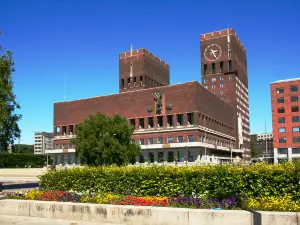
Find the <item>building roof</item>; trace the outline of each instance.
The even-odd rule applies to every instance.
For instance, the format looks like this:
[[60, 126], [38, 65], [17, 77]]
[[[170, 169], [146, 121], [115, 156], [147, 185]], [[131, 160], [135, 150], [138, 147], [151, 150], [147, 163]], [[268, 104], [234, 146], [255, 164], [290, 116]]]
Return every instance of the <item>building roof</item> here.
[[272, 82], [271, 83], [271, 84], [278, 83], [288, 82], [300, 80], [300, 78], [293, 78], [291, 79], [280, 80]]

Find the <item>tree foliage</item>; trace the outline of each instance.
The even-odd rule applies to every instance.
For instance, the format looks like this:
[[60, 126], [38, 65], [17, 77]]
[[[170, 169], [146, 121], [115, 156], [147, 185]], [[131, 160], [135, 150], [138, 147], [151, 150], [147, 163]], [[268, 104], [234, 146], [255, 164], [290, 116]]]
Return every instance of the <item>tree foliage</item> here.
[[108, 117], [100, 113], [98, 114], [92, 115], [77, 126], [76, 133], [76, 138], [72, 141], [76, 146], [76, 154], [80, 159], [82, 163], [89, 165], [110, 165], [114, 164], [118, 165], [122, 165], [135, 162], [135, 157], [140, 154], [140, 147], [134, 143], [131, 143], [130, 137], [133, 134], [134, 128], [128, 124], [126, 118], [116, 115], [112, 117]]
[[33, 154], [34, 152], [34, 145], [20, 144], [16, 144], [12, 146], [12, 152], [15, 153], [22, 153]]
[[11, 76], [14, 71], [14, 64], [12, 56], [12, 52], [8, 50], [0, 58], [0, 148], [7, 149], [8, 145], [13, 144], [15, 139], [20, 138], [21, 130], [20, 130], [17, 122], [21, 119], [21, 115], [16, 113], [15, 110], [20, 108], [19, 104], [16, 101], [16, 97], [13, 92], [13, 85], [12, 76]]
[[252, 142], [251, 143], [251, 157], [254, 158], [259, 156], [263, 154], [263, 150], [258, 148], [257, 147], [256, 143]]

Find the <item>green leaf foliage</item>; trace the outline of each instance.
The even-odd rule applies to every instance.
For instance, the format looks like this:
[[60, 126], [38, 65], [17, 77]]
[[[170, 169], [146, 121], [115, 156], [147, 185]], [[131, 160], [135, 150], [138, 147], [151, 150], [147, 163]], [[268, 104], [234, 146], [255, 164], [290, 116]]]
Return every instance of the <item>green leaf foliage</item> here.
[[[21, 131], [17, 123], [21, 119], [21, 115], [16, 113], [15, 111], [21, 108], [16, 101], [16, 98], [13, 92], [13, 83], [11, 75], [14, 70], [14, 64], [12, 56], [12, 52], [7, 51], [4, 55], [0, 56], [0, 149], [7, 150], [8, 146], [13, 144], [15, 139], [20, 138]], [[0, 34], [1, 36], [1, 31]]]
[[[46, 160], [46, 156], [42, 155], [21, 154], [17, 154], [11, 153], [12, 154], [6, 153], [0, 153], [0, 168], [15, 168], [34, 167], [41, 167], [45, 166]], [[49, 164], [53, 163], [52, 162], [52, 161], [49, 157]]]
[[34, 154], [34, 145], [20, 144], [16, 144], [12, 146], [12, 152], [15, 153], [21, 153]]
[[49, 172], [40, 177], [40, 186], [48, 189], [85, 191], [88, 190], [103, 193], [112, 193], [124, 195], [133, 194], [141, 196], [164, 196], [166, 197], [180, 195], [178, 194], [189, 196], [193, 194], [202, 195], [223, 199], [233, 196], [239, 196], [243, 198], [266, 196], [281, 196], [288, 192], [296, 199], [300, 197], [300, 184], [299, 180], [300, 170], [300, 164], [297, 162], [277, 165], [262, 164], [258, 163], [250, 166], [220, 165], [210, 166], [211, 165], [181, 167], [159, 166], [96, 167], [90, 167], [76, 168], [65, 170], [60, 170]]
[[134, 128], [128, 124], [128, 121], [124, 117], [117, 115], [110, 117], [100, 113], [98, 114], [92, 115], [77, 126], [76, 133], [76, 138], [72, 141], [76, 146], [76, 153], [83, 164], [92, 165], [123, 165], [135, 162], [135, 157], [140, 154], [140, 147], [134, 143], [131, 143], [130, 138], [133, 133]]

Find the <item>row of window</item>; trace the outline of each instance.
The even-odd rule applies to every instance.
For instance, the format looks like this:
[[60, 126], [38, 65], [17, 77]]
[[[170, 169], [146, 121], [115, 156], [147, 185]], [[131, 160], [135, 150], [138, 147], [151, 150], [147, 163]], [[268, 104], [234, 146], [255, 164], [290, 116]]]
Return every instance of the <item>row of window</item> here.
[[66, 149], [68, 146], [68, 149], [72, 149], [74, 146], [74, 145], [70, 143], [68, 144], [55, 144], [55, 149]]
[[[128, 88], [132, 86], [141, 86], [145, 84], [146, 85], [150, 87], [157, 87], [164, 86], [164, 85], [146, 76], [145, 76], [143, 81], [143, 76], [140, 76], [139, 80], [137, 82], [137, 77], [127, 78], [127, 80], [121, 79], [121, 87], [122, 89], [126, 87], [125, 86]], [[126, 83], [125, 85], [125, 81], [127, 81]]]
[[[298, 96], [290, 96], [290, 102], [298, 102]], [[284, 103], [285, 101], [284, 97], [278, 97], [277, 99], [277, 103]]]
[[[176, 138], [177, 142], [177, 143], [181, 143], [184, 142], [184, 138], [183, 136], [179, 136]], [[157, 142], [155, 143], [159, 144], [163, 144], [163, 137], [157, 137]], [[194, 136], [192, 135], [188, 135], [188, 142], [194, 142]], [[167, 143], [174, 143], [174, 137], [168, 137], [167, 139]], [[139, 139], [137, 144], [144, 145], [145, 145], [145, 139]], [[154, 144], [154, 138], [148, 138], [147, 141], [148, 139], [148, 144]], [[136, 143], [135, 139], [131, 139], [132, 143]]]
[[[300, 137], [293, 137], [293, 143], [300, 143]], [[286, 137], [280, 137], [279, 139], [279, 143], [286, 143]]]
[[[286, 128], [284, 127], [282, 127], [278, 129], [279, 133], [285, 133], [286, 132]], [[300, 132], [300, 127], [292, 127], [292, 132]]]
[[[216, 63], [212, 63], [211, 66], [211, 68], [212, 74], [216, 74], [217, 70]], [[224, 64], [224, 63], [222, 60], [219, 64], [219, 70], [221, 73], [225, 71]], [[208, 75], [208, 71], [210, 64], [204, 64], [204, 74], [207, 75]], [[232, 63], [230, 59], [228, 62], [228, 71], [231, 71], [232, 69]]]
[[[218, 80], [216, 79], [218, 78], [215, 77], [211, 78], [212, 83], [213, 82], [216, 82]], [[224, 79], [225, 81], [224, 76], [220, 76], [220, 81], [224, 81]], [[208, 83], [208, 79], [206, 77], [203, 81], [204, 83]], [[229, 77], [229, 81], [232, 81], [232, 75], [227, 76]]]
[[[288, 148], [278, 148], [278, 153], [281, 154], [288, 154]], [[300, 154], [300, 148], [292, 148], [292, 154]]]
[[[220, 88], [223, 88], [224, 86], [224, 84], [222, 83], [220, 83]], [[216, 87], [216, 85], [214, 83], [212, 86], [212, 89], [215, 89]], [[207, 85], [204, 86], [207, 90], [208, 86]]]
[[[291, 91], [289, 92], [297, 92], [298, 91], [298, 87], [296, 86], [290, 86], [289, 90]], [[279, 94], [284, 93], [285, 90], [282, 86], [281, 88], [277, 88], [276, 90], [276, 94], [277, 93]]]
[[[299, 122], [300, 121], [300, 117], [298, 116], [292, 116], [292, 122]], [[285, 123], [285, 117], [279, 117], [278, 119], [278, 123]]]
[[[194, 161], [193, 156], [190, 151], [184, 152], [186, 151], [177, 151], [177, 155], [173, 153], [175, 152], [173, 151], [168, 151], [166, 157], [165, 156], [164, 151], [160, 151], [158, 152], [157, 153], [157, 162], [159, 162], [160, 163], [165, 161], [170, 162], [178, 161], [179, 162], [183, 162], [187, 159], [189, 162], [193, 162]], [[146, 155], [141, 154], [139, 158], [139, 162], [141, 163], [145, 163], [147, 161], [151, 163], [154, 163], [155, 159], [154, 152], [148, 152], [148, 154]], [[187, 154], [187, 156], [184, 155]]]
[[[161, 137], [144, 139], [131, 139], [131, 142], [134, 143], [141, 145], [159, 144], [176, 143], [182, 143], [184, 142], [184, 138], [183, 136], [179, 136], [175, 137], [169, 136], [165, 141], [163, 137]], [[212, 138], [203, 136], [200, 136], [199, 140], [200, 142], [204, 142], [210, 144], [215, 144], [219, 146], [230, 147], [230, 146], [233, 147], [234, 143], [226, 142], [227, 141], [216, 140]], [[197, 141], [193, 135], [188, 135], [187, 137], [187, 141], [189, 142], [193, 142]], [[146, 142], [147, 140], [147, 144]]]
[[[292, 106], [291, 108], [291, 112], [299, 112], [299, 106]], [[285, 113], [285, 108], [283, 107], [281, 108], [277, 108], [277, 113], [281, 114], [284, 113]]]

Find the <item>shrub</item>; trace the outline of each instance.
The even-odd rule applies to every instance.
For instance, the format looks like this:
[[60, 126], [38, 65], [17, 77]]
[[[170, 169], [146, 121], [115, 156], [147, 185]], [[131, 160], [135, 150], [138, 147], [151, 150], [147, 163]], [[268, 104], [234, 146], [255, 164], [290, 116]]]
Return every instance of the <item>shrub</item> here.
[[106, 204], [110, 204], [114, 201], [117, 201], [121, 199], [121, 197], [120, 195], [108, 194], [99, 194], [95, 195], [88, 195], [82, 196], [80, 201], [84, 203], [89, 203]]
[[46, 173], [40, 177], [40, 185], [42, 188], [62, 190], [66, 191], [71, 190], [82, 192], [86, 191], [102, 193], [111, 193], [126, 196], [126, 195], [149, 196], [194, 196], [192, 195], [221, 199], [231, 198], [233, 196], [248, 198], [264, 196], [282, 196], [286, 193], [290, 193], [294, 200], [300, 197], [300, 182], [298, 182], [300, 173], [300, 164], [297, 162], [276, 165], [260, 164], [256, 164], [249, 166], [220, 165], [212, 166], [207, 165], [203, 166], [173, 167], [168, 166], [126, 167], [90, 167], [76, 168], [65, 170], [58, 170]]
[[76, 194], [62, 191], [53, 190], [51, 191], [44, 192], [37, 196], [37, 200], [48, 201], [68, 202], [79, 202], [80, 200], [80, 196]]
[[[33, 167], [43, 167], [45, 164], [46, 160], [46, 156], [42, 155], [23, 154], [5, 153], [0, 153], [0, 168], [22, 168], [30, 166]], [[49, 164], [53, 163], [52, 162], [52, 161], [49, 156]]]

